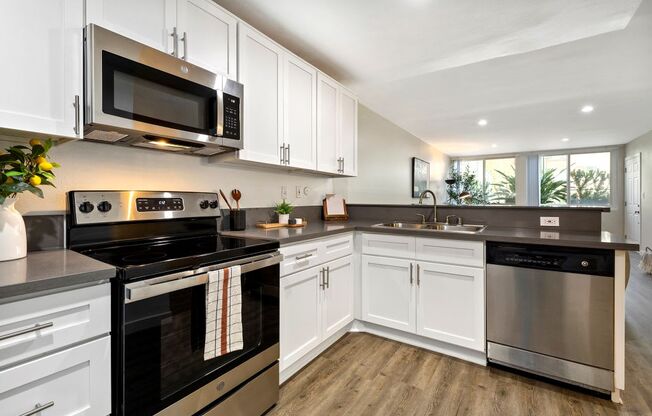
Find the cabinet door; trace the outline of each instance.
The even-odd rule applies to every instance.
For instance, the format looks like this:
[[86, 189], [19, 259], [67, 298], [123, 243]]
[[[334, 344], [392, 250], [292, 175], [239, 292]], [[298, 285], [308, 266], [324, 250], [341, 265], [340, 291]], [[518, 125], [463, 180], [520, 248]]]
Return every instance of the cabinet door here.
[[[0, 34], [4, 40], [3, 55], [5, 59], [0, 67], [0, 128], [21, 130], [57, 136], [79, 138], [83, 125], [82, 115], [83, 55], [83, 37], [84, 15], [83, 0], [26, 0], [0, 2], [0, 16], [3, 16]], [[81, 105], [75, 107], [75, 96]]]
[[177, 21], [177, 15], [176, 0], [86, 0], [86, 14], [87, 24], [94, 23], [107, 29], [139, 42], [168, 53], [172, 53], [174, 48], [172, 34]]
[[339, 155], [342, 159], [343, 171], [343, 175], [353, 176], [357, 176], [357, 120], [358, 100], [354, 95], [341, 87], [340, 92], [340, 107], [339, 117], [340, 123], [339, 146]]
[[485, 324], [484, 313], [484, 269], [419, 262], [417, 268], [418, 297], [417, 302], [417, 334], [479, 351], [484, 351], [485, 340], [484, 329]]
[[318, 151], [317, 170], [329, 173], [339, 173], [338, 154], [338, 93], [339, 85], [333, 80], [319, 72], [317, 79], [318, 80], [317, 101], [317, 139]]
[[285, 71], [284, 95], [285, 99], [284, 106], [285, 119], [283, 140], [288, 147], [289, 165], [294, 167], [315, 170], [317, 165], [316, 112], [316, 102], [317, 72], [313, 67], [293, 55], [286, 54], [284, 71]]
[[321, 339], [322, 305], [323, 290], [321, 286], [322, 278], [322, 267], [315, 267], [281, 279], [280, 314], [280, 370], [287, 368], [320, 343]]
[[409, 332], [416, 332], [415, 291], [412, 262], [407, 260], [362, 255], [362, 315], [364, 320], [373, 323]]
[[238, 153], [240, 159], [270, 164], [279, 164], [281, 154], [280, 150], [283, 118], [282, 97], [282, 80], [283, 52], [281, 48], [270, 40], [249, 27], [241, 24], [239, 30], [239, 81], [245, 85], [244, 92], [243, 143], [244, 149]]
[[353, 297], [354, 287], [354, 269], [352, 256], [348, 256], [323, 265], [327, 268], [326, 275], [326, 286], [324, 292], [323, 315], [323, 326], [324, 333], [322, 338], [326, 339], [354, 320], [354, 301]]
[[236, 58], [236, 32], [237, 20], [211, 1], [205, 0], [178, 0], [179, 57], [215, 73], [223, 74], [232, 79], [236, 79], [237, 75]]

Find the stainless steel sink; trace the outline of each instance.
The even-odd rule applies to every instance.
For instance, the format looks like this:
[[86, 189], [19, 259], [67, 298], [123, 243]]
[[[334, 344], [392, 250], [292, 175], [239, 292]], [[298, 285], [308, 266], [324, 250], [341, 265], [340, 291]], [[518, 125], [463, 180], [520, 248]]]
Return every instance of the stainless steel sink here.
[[413, 223], [391, 222], [389, 223], [383, 223], [374, 225], [374, 227], [408, 229], [430, 231], [466, 233], [478, 233], [483, 231], [487, 226], [482, 225], [464, 224], [466, 225], [450, 225], [443, 223]]

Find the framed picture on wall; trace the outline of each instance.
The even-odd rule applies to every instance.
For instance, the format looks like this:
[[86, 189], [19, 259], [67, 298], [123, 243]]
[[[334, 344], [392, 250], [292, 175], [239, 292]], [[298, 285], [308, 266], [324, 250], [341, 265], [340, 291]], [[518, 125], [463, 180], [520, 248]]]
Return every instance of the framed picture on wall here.
[[430, 164], [425, 161], [415, 157], [413, 157], [412, 160], [412, 198], [418, 198], [421, 194], [425, 190], [429, 189], [430, 183]]

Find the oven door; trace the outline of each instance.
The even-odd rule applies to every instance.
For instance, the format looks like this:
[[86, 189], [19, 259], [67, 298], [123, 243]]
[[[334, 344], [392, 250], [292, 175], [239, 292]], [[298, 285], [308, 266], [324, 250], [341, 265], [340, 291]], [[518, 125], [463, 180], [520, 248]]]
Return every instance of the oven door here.
[[224, 127], [223, 89], [227, 82], [226, 78], [95, 25], [89, 25], [86, 31], [86, 58], [85, 71], [86, 85], [85, 138], [111, 142], [130, 141], [129, 136], [144, 138], [142, 144], [151, 143], [161, 145], [168, 143], [169, 150], [175, 150], [174, 145], [180, 146], [192, 143], [199, 147], [220, 145]]
[[[127, 415], [164, 414], [194, 414], [269, 366], [278, 361], [279, 321], [279, 263], [283, 256], [278, 252], [212, 266], [194, 273], [189, 272], [132, 283], [125, 286], [120, 364], [122, 369], [118, 382], [119, 392], [122, 396], [119, 413]], [[204, 350], [206, 326], [206, 293], [207, 271], [231, 266], [241, 264], [241, 306], [243, 348], [212, 359], [204, 360]]]

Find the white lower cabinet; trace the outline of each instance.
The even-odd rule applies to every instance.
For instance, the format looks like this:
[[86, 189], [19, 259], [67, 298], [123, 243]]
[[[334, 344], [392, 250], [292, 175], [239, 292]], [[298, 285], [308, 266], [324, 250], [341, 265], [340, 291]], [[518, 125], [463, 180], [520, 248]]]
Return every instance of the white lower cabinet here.
[[281, 278], [280, 291], [280, 370], [286, 369], [354, 320], [354, 277], [353, 256], [348, 256]]
[[362, 316], [365, 321], [408, 332], [414, 332], [416, 328], [415, 294], [413, 271], [414, 264], [410, 260], [362, 255]]
[[416, 310], [417, 334], [423, 336], [480, 351], [484, 351], [484, 269], [423, 262], [417, 262], [417, 295]]
[[[445, 264], [459, 260], [451, 259], [451, 252], [481, 253], [482, 243], [438, 239], [430, 243], [438, 247], [439, 255], [429, 254], [428, 259], [443, 262], [421, 261], [418, 249], [415, 258], [405, 259], [362, 254], [362, 320], [369, 322], [477, 351], [485, 351], [484, 268], [463, 266], [459, 264]], [[414, 246], [409, 237], [384, 235], [363, 235], [362, 253], [379, 251], [376, 242], [383, 241], [383, 256], [405, 256], [409, 251], [398, 249], [395, 255], [390, 247]], [[417, 247], [422, 246], [426, 238], [419, 238]]]
[[[111, 372], [110, 359], [111, 345], [109, 335], [99, 339], [0, 371], [0, 406], [2, 414], [13, 415], [32, 414], [53, 416], [64, 415], [90, 415], [104, 416], [111, 413], [111, 395], [110, 386]], [[35, 411], [40, 408], [41, 412]]]

